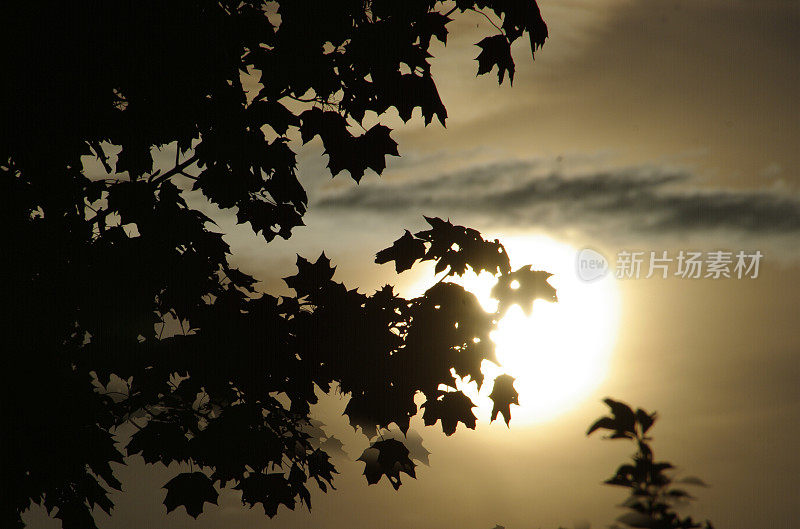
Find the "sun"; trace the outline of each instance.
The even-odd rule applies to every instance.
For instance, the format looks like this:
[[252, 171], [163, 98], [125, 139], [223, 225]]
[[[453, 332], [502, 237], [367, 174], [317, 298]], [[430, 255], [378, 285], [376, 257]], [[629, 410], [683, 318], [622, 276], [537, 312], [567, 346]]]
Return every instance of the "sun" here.
[[[519, 406], [512, 407], [512, 421], [516, 424], [543, 422], [564, 413], [588, 397], [606, 376], [617, 332], [619, 308], [618, 294], [614, 278], [608, 276], [588, 282], [579, 278], [577, 272], [577, 249], [546, 236], [499, 236], [511, 257], [513, 269], [530, 263], [534, 269], [545, 270], [554, 274], [548, 281], [557, 289], [558, 303], [535, 300], [532, 313], [528, 318], [518, 306], [511, 307], [492, 335], [501, 366], [484, 360], [481, 369], [487, 379], [479, 394], [476, 384], [462, 381], [458, 386], [478, 404], [478, 418], [489, 416], [493, 404], [488, 397], [495, 377], [506, 372], [516, 378], [515, 387], [519, 393]], [[487, 273], [478, 276], [472, 275], [456, 280], [468, 290], [474, 293], [486, 310], [495, 311], [496, 303], [488, 294], [496, 280]]]

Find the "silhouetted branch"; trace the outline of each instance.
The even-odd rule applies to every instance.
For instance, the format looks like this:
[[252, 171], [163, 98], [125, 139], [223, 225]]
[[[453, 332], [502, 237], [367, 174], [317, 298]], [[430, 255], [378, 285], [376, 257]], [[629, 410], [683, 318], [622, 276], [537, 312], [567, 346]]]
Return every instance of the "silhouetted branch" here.
[[95, 153], [97, 157], [100, 161], [104, 168], [108, 174], [113, 174], [113, 170], [107, 162], [108, 158], [98, 141], [91, 141], [87, 142]]
[[181, 174], [183, 170], [190, 166], [198, 160], [197, 155], [195, 154], [183, 162], [177, 165], [165, 173], [150, 179], [150, 183], [151, 183], [157, 186], [162, 182], [167, 179], [177, 174]]

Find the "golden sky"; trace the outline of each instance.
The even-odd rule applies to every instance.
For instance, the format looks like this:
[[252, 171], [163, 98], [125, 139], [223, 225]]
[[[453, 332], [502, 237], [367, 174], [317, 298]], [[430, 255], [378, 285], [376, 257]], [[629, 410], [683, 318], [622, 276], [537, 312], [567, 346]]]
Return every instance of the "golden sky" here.
[[[300, 150], [300, 179], [309, 187], [310, 211], [296, 237], [268, 245], [219, 215], [241, 267], [259, 277], [268, 291], [283, 288], [280, 278], [291, 274], [296, 252], [313, 259], [324, 249], [335, 263], [339, 280], [368, 292], [387, 281], [409, 290], [420, 277], [397, 277], [389, 265], [374, 265], [374, 254], [408, 229], [423, 229], [422, 215], [439, 216], [493, 234], [544, 235], [576, 248], [593, 247], [612, 258], [619, 250], [760, 250], [765, 257], [757, 280], [639, 279], [618, 282], [619, 315], [608, 373], [591, 393], [564, 414], [543, 423], [511, 426], [480, 420], [476, 432], [460, 428], [451, 439], [417, 421], [432, 462], [395, 492], [384, 482], [368, 487], [361, 475], [363, 463], [340, 461], [336, 492], [313, 496], [313, 512], [282, 510], [274, 521], [242, 507], [234, 494], [222, 494], [220, 508], [210, 508], [195, 522], [180, 512], [163, 518], [161, 487], [169, 472], [133, 464], [119, 473], [126, 488], [111, 519], [97, 516], [101, 527], [284, 528], [446, 528], [489, 529], [499, 524], [511, 529], [566, 526], [585, 520], [604, 528], [622, 511], [613, 506], [625, 500], [625, 490], [600, 485], [629, 455], [629, 447], [584, 436], [588, 424], [606, 411], [600, 400], [608, 395], [661, 414], [654, 430], [656, 457], [676, 463], [682, 472], [701, 476], [712, 487], [700, 490], [690, 512], [724, 529], [791, 528], [800, 496], [800, 457], [796, 449], [800, 426], [800, 244], [800, 66], [800, 9], [796, 0], [605, 0], [540, 0], [551, 36], [532, 64], [526, 42], [515, 49], [517, 69], [513, 87], [498, 87], [493, 73], [476, 79], [476, 41], [492, 32], [480, 18], [464, 18], [453, 24], [447, 47], [439, 49], [433, 71], [449, 115], [447, 129], [415, 119], [405, 126], [390, 116], [402, 157], [392, 160], [382, 179], [370, 174], [358, 187], [343, 174], [331, 182], [319, 144]], [[353, 435], [339, 416], [343, 401], [326, 403], [325, 419], [354, 460], [366, 446], [366, 440]], [[51, 523], [32, 513], [33, 528]], [[576, 333], [588, 322], [574, 321]]]

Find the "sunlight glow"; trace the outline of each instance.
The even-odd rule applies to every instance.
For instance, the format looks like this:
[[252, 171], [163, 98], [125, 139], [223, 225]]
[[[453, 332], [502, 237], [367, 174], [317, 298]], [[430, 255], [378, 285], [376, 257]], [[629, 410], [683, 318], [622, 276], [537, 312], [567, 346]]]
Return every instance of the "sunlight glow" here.
[[[576, 249], [545, 236], [498, 236], [510, 255], [513, 269], [528, 264], [555, 274], [548, 281], [557, 289], [558, 303], [536, 300], [530, 318], [517, 306], [511, 307], [492, 336], [497, 346], [497, 354], [501, 367], [486, 361], [481, 366], [486, 379], [479, 395], [475, 382], [463, 382], [457, 385], [479, 405], [476, 413], [480, 419], [490, 417], [492, 402], [488, 397], [495, 377], [506, 372], [516, 378], [515, 387], [519, 393], [520, 406], [512, 406], [512, 424], [523, 424], [547, 421], [567, 411], [589, 396], [606, 376], [617, 331], [619, 303], [614, 277], [610, 276], [591, 282], [581, 281], [576, 272]], [[494, 311], [497, 303], [488, 296], [496, 279], [485, 273], [479, 276], [469, 275], [457, 281], [477, 296], [486, 310]]]

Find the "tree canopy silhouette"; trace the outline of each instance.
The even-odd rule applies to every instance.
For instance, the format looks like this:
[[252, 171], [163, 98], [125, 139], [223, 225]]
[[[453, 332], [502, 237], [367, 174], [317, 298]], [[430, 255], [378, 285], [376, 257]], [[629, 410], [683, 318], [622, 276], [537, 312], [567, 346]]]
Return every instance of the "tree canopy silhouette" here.
[[[354, 132], [369, 114], [380, 117], [392, 108], [407, 122], [418, 107], [426, 125], [435, 118], [444, 125], [447, 115], [430, 72], [431, 40], [446, 42], [450, 17], [477, 9], [496, 22], [496, 34], [479, 41], [478, 75], [497, 67], [499, 83], [515, 75], [510, 45], [527, 33], [533, 53], [547, 38], [547, 29], [534, 0], [283, 1], [167, 1], [34, 4], [18, 2], [4, 9], [4, 29], [14, 46], [3, 53], [3, 119], [0, 128], [0, 175], [10, 292], [5, 299], [4, 336], [10, 354], [0, 377], [2, 415], [3, 527], [23, 527], [21, 515], [32, 503], [41, 504], [68, 529], [94, 527], [92, 509], [112, 510], [109, 489], [121, 489], [112, 466], [137, 453], [148, 463], [192, 462], [193, 471], [178, 474], [165, 485], [167, 511], [181, 507], [196, 518], [224, 486], [241, 491], [243, 502], [274, 516], [280, 506], [311, 505], [310, 482], [327, 491], [336, 472], [325, 450], [311, 443], [309, 409], [317, 400], [314, 388], [350, 394], [346, 415], [368, 437], [393, 423], [405, 432], [417, 410], [415, 394], [424, 393], [423, 420], [452, 434], [460, 423], [474, 429], [473, 402], [454, 388], [454, 372], [483, 384], [480, 361], [495, 359], [489, 333], [502, 313], [486, 314], [470, 292], [443, 280], [417, 299], [401, 299], [389, 285], [369, 296], [335, 281], [333, 266], [324, 254], [313, 262], [298, 257], [296, 274], [285, 279], [294, 296], [273, 296], [254, 289], [255, 279], [229, 264], [229, 248], [212, 221], [185, 199], [190, 188], [270, 241], [301, 225], [308, 198], [297, 177], [293, 136], [305, 143], [319, 135], [333, 176], [345, 170], [358, 182], [368, 168], [380, 173], [398, 150], [387, 126], [378, 123], [361, 133]], [[402, 272], [418, 261], [434, 261], [445, 277], [483, 269], [502, 277], [495, 295], [503, 307], [554, 294], [545, 274], [525, 268], [513, 272], [501, 243], [441, 219], [429, 218], [430, 229], [403, 236], [376, 257]], [[375, 442], [362, 458], [369, 484], [386, 477], [396, 489], [402, 473], [415, 474], [404, 443], [390, 439]], [[493, 418], [501, 413], [507, 424], [516, 395], [511, 376], [495, 381]], [[174, 145], [176, 154], [173, 167], [155, 167], [153, 153]], [[113, 432], [125, 422], [137, 426], [126, 447], [115, 446]], [[106, 174], [92, 175], [84, 169], [94, 157]], [[182, 327], [178, 334], [164, 333], [170, 321]], [[246, 79], [260, 79], [254, 91], [245, 90]], [[502, 289], [514, 279], [526, 288]]]

